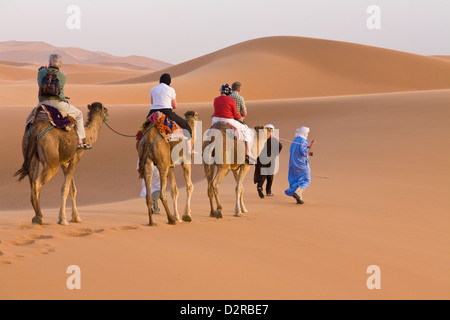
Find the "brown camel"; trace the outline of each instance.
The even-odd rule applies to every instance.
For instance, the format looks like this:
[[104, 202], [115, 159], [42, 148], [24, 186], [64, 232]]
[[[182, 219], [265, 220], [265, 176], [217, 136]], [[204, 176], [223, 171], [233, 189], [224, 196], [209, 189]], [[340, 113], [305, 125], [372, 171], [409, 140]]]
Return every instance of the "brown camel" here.
[[[160, 197], [167, 215], [169, 224], [175, 224], [182, 221], [179, 216], [177, 204], [178, 192], [174, 172], [174, 164], [172, 160], [172, 151], [178, 152], [178, 157], [174, 156], [175, 158], [182, 159], [181, 165], [186, 183], [187, 199], [184, 213], [182, 220], [188, 222], [192, 221], [190, 203], [192, 194], [194, 187], [191, 178], [191, 161], [188, 161], [185, 149], [184, 140], [168, 142], [162, 138], [158, 130], [155, 126], [151, 126], [137, 142], [136, 147], [138, 152], [139, 162], [138, 174], [140, 178], [144, 179], [146, 187], [146, 202], [148, 209], [149, 223], [150, 227], [154, 225], [152, 217], [152, 203], [151, 190], [153, 170], [155, 164], [160, 174], [161, 197]], [[195, 139], [195, 121], [198, 120], [198, 114], [193, 111], [188, 111], [184, 115], [192, 130], [192, 135], [191, 144]], [[171, 214], [167, 202], [166, 191], [168, 177], [171, 183], [171, 191], [174, 209], [174, 215]]]
[[[236, 203], [234, 216], [239, 217], [244, 215], [244, 213], [248, 212], [244, 204], [244, 200], [243, 196], [244, 192], [243, 181], [251, 166], [249, 159], [245, 157], [245, 149], [244, 142], [235, 140], [226, 133], [230, 129], [229, 124], [218, 122], [211, 127], [205, 134], [211, 141], [203, 141], [203, 163], [208, 185], [207, 193], [210, 201], [210, 217], [222, 218], [222, 205], [219, 200], [218, 189], [219, 185], [231, 169], [236, 181]], [[254, 128], [256, 131], [256, 151], [255, 155], [259, 156], [263, 145], [267, 139], [263, 126], [258, 126]], [[214, 210], [213, 196], [214, 197], [218, 208]], [[218, 171], [215, 172], [216, 166]]]
[[[53, 178], [58, 171], [58, 165], [62, 168], [65, 178], [61, 191], [62, 203], [59, 214], [58, 223], [62, 225], [68, 225], [65, 210], [67, 197], [70, 191], [72, 202], [72, 222], [78, 223], [82, 222], [78, 213], [75, 200], [77, 191], [74, 183], [73, 176], [79, 164], [84, 151], [83, 149], [77, 149], [78, 143], [77, 133], [73, 130], [68, 131], [52, 128], [50, 122], [45, 120], [36, 120], [30, 128], [25, 130], [22, 146], [24, 158], [24, 162], [21, 169], [16, 172], [15, 176], [19, 175], [19, 182], [28, 175], [31, 187], [31, 202], [34, 209], [35, 213], [32, 223], [41, 224], [43, 216], [41, 211], [40, 202], [40, 195], [43, 185]], [[89, 110], [88, 115], [88, 119], [85, 127], [86, 137], [86, 143], [93, 144], [96, 142], [103, 122], [107, 119], [108, 112], [101, 102], [95, 102], [87, 106]], [[39, 163], [42, 163], [43, 169], [39, 176]]]

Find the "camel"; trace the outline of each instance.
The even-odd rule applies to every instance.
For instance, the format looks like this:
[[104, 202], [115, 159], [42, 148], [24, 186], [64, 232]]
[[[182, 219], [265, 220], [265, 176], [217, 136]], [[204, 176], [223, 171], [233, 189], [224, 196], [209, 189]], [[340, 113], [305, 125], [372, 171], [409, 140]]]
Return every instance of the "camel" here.
[[[166, 212], [169, 224], [175, 224], [182, 221], [191, 222], [192, 220], [190, 204], [191, 198], [194, 188], [191, 178], [191, 162], [187, 160], [184, 147], [179, 154], [184, 159], [181, 163], [186, 183], [187, 198], [184, 213], [181, 220], [179, 216], [177, 204], [178, 190], [174, 173], [174, 165], [171, 155], [175, 147], [177, 151], [181, 147], [180, 143], [185, 143], [183, 140], [167, 142], [165, 139], [161, 138], [161, 134], [155, 126], [151, 126], [137, 142], [136, 147], [138, 152], [139, 162], [138, 174], [140, 178], [144, 179], [146, 187], [146, 203], [148, 208], [149, 226], [154, 226], [152, 215], [152, 203], [151, 190], [153, 170], [154, 164], [158, 168], [160, 175], [161, 194], [160, 198]], [[195, 139], [195, 121], [198, 120], [198, 114], [193, 111], [187, 111], [184, 115], [192, 130], [192, 135], [191, 144]], [[172, 215], [167, 203], [166, 188], [168, 179], [170, 180], [171, 186], [171, 193], [173, 201], [174, 214]]]
[[[58, 171], [58, 166], [61, 166], [65, 179], [61, 190], [62, 202], [59, 213], [58, 224], [63, 225], [69, 225], [66, 218], [66, 214], [65, 210], [67, 197], [70, 191], [72, 203], [72, 218], [71, 222], [78, 223], [82, 222], [76, 206], [76, 196], [77, 190], [73, 178], [74, 174], [80, 163], [81, 158], [84, 153], [84, 149], [77, 149], [78, 143], [77, 133], [73, 130], [67, 131], [53, 128], [48, 120], [36, 120], [29, 129], [26, 128], [23, 138], [22, 147], [23, 151], [24, 161], [21, 169], [16, 172], [14, 176], [19, 176], [19, 182], [28, 175], [31, 188], [31, 202], [35, 212], [32, 223], [42, 225], [42, 221], [43, 217], [40, 205], [40, 195], [43, 185], [52, 179]], [[86, 137], [86, 143], [93, 145], [97, 140], [103, 122], [107, 120], [108, 112], [101, 102], [95, 102], [87, 106], [89, 110], [87, 122], [85, 127]], [[43, 170], [39, 176], [39, 163], [43, 164]]]
[[[209, 129], [214, 129], [222, 135], [218, 148], [211, 148], [218, 136], [210, 137], [211, 141], [204, 141], [202, 146], [203, 150], [203, 164], [208, 184], [207, 192], [210, 203], [210, 217], [222, 218], [222, 205], [220, 201], [218, 192], [220, 183], [231, 170], [236, 181], [236, 200], [234, 216], [241, 217], [248, 212], [244, 204], [244, 191], [243, 182], [251, 166], [248, 158], [244, 158], [244, 142], [235, 140], [231, 143], [227, 141], [227, 129], [231, 128], [225, 123], [218, 122]], [[254, 153], [257, 157], [261, 152], [262, 146], [267, 139], [263, 126], [256, 126], [256, 153]], [[224, 158], [218, 161], [211, 158], [217, 158], [218, 153], [221, 153], [220, 158]], [[214, 208], [213, 198], [214, 196], [217, 206], [216, 211]], [[222, 143], [222, 148], [219, 147]]]

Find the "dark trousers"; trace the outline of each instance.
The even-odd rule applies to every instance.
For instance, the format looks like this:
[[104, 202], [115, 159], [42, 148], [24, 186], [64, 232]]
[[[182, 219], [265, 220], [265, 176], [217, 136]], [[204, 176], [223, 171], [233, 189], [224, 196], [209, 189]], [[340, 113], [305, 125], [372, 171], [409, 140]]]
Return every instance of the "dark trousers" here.
[[261, 175], [258, 179], [257, 184], [257, 188], [260, 189], [260, 188], [263, 189], [264, 182], [267, 180], [266, 187], [266, 194], [272, 194], [271, 189], [273, 181], [273, 175], [269, 175], [265, 176], [266, 175]]
[[184, 129], [189, 132], [189, 136], [185, 135], [188, 140], [192, 137], [192, 132], [191, 128], [186, 120], [178, 115], [172, 110], [174, 109], [155, 109], [150, 111], [147, 117], [147, 118], [153, 113], [157, 111], [159, 111], [166, 115], [166, 116], [177, 124], [183, 129]]

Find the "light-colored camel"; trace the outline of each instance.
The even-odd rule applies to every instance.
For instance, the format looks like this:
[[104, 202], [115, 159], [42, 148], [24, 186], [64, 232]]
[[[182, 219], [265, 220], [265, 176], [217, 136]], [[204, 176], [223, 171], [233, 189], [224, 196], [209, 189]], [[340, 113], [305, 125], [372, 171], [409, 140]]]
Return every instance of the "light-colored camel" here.
[[[221, 142], [216, 142], [217, 136], [210, 136], [211, 141], [204, 141], [202, 146], [203, 150], [203, 164], [208, 184], [207, 192], [210, 203], [210, 217], [222, 218], [222, 205], [219, 198], [219, 185], [231, 169], [236, 181], [236, 200], [234, 216], [240, 217], [248, 212], [244, 204], [244, 190], [243, 181], [251, 166], [248, 158], [245, 158], [245, 149], [244, 142], [235, 140], [226, 134], [226, 130], [231, 128], [225, 123], [218, 122], [209, 129], [218, 131], [222, 135]], [[263, 145], [267, 139], [263, 126], [258, 126], [254, 128], [256, 131], [256, 152], [254, 155], [259, 156]], [[214, 210], [214, 198], [218, 206]], [[215, 147], [211, 146], [215, 143]], [[206, 135], [208, 137], [208, 130]]]
[[[184, 159], [181, 163], [186, 184], [187, 197], [186, 204], [182, 220], [188, 222], [192, 221], [190, 204], [191, 198], [194, 188], [191, 178], [191, 163], [187, 160], [185, 152], [186, 148], [181, 148], [185, 140], [167, 142], [160, 134], [158, 130], [155, 126], [151, 126], [137, 142], [136, 147], [138, 152], [139, 162], [138, 172], [140, 178], [144, 179], [146, 187], [146, 202], [148, 209], [149, 225], [154, 226], [152, 215], [152, 201], [151, 190], [153, 170], [154, 164], [157, 167], [160, 175], [161, 200], [167, 215], [169, 224], [175, 224], [182, 221], [179, 216], [177, 204], [178, 190], [174, 173], [174, 165], [171, 155], [173, 150], [180, 150], [179, 155]], [[198, 118], [198, 114], [192, 110], [185, 113], [185, 117], [189, 124], [192, 130], [192, 135], [191, 144], [195, 139], [195, 123]], [[168, 179], [170, 180], [173, 203], [174, 215], [172, 215], [167, 203], [166, 188]]]
[[[82, 157], [84, 150], [78, 148], [78, 138], [75, 130], [67, 131], [53, 128], [49, 121], [43, 120], [36, 120], [29, 129], [26, 128], [23, 138], [22, 149], [23, 147], [24, 162], [21, 169], [16, 172], [15, 176], [19, 175], [19, 182], [28, 175], [31, 188], [31, 202], [34, 209], [35, 213], [32, 223], [41, 224], [43, 216], [41, 211], [40, 202], [40, 195], [43, 185], [53, 178], [58, 171], [58, 167], [61, 166], [65, 179], [61, 190], [62, 202], [59, 214], [58, 223], [62, 225], [68, 225], [65, 210], [67, 197], [69, 192], [72, 200], [72, 222], [78, 223], [82, 222], [79, 215], [76, 204], [76, 188], [73, 177]], [[87, 106], [89, 110], [88, 115], [88, 119], [85, 127], [86, 137], [86, 143], [93, 145], [97, 139], [103, 122], [107, 119], [108, 112], [101, 102], [95, 102]], [[39, 166], [40, 162], [44, 167], [39, 175]]]

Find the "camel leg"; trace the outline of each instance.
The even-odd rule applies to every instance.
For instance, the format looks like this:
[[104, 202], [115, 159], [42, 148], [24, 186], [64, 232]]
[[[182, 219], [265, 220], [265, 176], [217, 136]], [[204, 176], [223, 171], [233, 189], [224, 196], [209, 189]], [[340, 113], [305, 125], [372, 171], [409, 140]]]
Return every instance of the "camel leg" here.
[[204, 168], [208, 184], [207, 188], [207, 192], [210, 203], [210, 217], [215, 217], [215, 213], [213, 200], [214, 194], [213, 190], [212, 183], [214, 176], [214, 169], [215, 169], [214, 165], [212, 165], [204, 164]]
[[190, 222], [192, 221], [191, 210], [190, 206], [191, 198], [194, 188], [191, 178], [191, 165], [183, 163], [182, 165], [184, 176], [186, 183], [187, 198], [186, 203], [184, 214], [182, 218], [184, 222]]
[[61, 192], [62, 202], [59, 214], [58, 224], [63, 225], [70, 225], [67, 221], [66, 214], [66, 206], [67, 198], [71, 188], [72, 188], [73, 178], [74, 173], [76, 168], [76, 163], [72, 162], [67, 165], [67, 169], [63, 170], [65, 178], [64, 184], [63, 185], [61, 189]]
[[219, 168], [217, 173], [212, 182], [212, 187], [215, 199], [217, 204], [217, 208], [215, 212], [216, 219], [217, 218], [222, 218], [222, 206], [219, 199], [218, 190], [218, 186], [230, 170], [228, 165], [223, 166], [219, 165], [218, 166]]
[[154, 225], [152, 217], [152, 202], [151, 189], [153, 172], [154, 168], [153, 161], [147, 159], [144, 168], [144, 178], [146, 189], [146, 202], [148, 210], [149, 223], [149, 227]]
[[[81, 223], [82, 221], [78, 212], [76, 203], [76, 199], [77, 191], [74, 180], [73, 176], [72, 174], [71, 184], [70, 182], [69, 189], [69, 193], [71, 198], [72, 204], [72, 217], [71, 222], [77, 223]], [[66, 164], [62, 164], [61, 167], [65, 175], [67, 175], [69, 166]]]
[[168, 177], [170, 181], [171, 185], [171, 194], [173, 202], [173, 208], [174, 212], [173, 214], [177, 222], [181, 222], [181, 220], [178, 211], [177, 201], [179, 193], [177, 186], [175, 177], [174, 172], [174, 168], [169, 168], [169, 172]]
[[242, 171], [242, 167], [238, 167], [240, 168], [237, 170], [232, 170], [234, 178], [235, 178], [236, 184], [235, 192], [236, 196], [235, 213], [234, 215], [237, 216], [242, 216], [241, 206], [240, 195], [241, 197], [239, 186], [239, 180], [240, 172]]
[[168, 172], [169, 168], [167, 166], [166, 168], [158, 167], [159, 173], [160, 171], [161, 187], [161, 200], [166, 212], [169, 224], [176, 224], [176, 220], [174, 216], [170, 213], [170, 210], [168, 206], [166, 192], [165, 192], [167, 185], [167, 180]]
[[234, 215], [238, 217], [243, 216], [243, 213], [247, 211], [243, 203], [243, 194], [244, 188], [243, 183], [244, 179], [250, 168], [250, 166], [248, 165], [244, 165], [239, 169], [237, 173], [235, 173], [235, 177], [237, 181], [236, 192], [236, 202], [235, 213]]
[[80, 217], [79, 213], [77, 209], [76, 202], [76, 197], [77, 191], [73, 177], [72, 178], [72, 182], [70, 188], [70, 194], [72, 202], [72, 218], [71, 222], [77, 223], [81, 223], [82, 221]]
[[240, 197], [240, 202], [241, 212], [243, 213], [247, 213], [248, 211], [245, 206], [244, 203], [244, 191], [243, 182], [245, 177], [250, 169], [250, 167], [247, 163], [246, 165], [245, 163], [244, 168], [247, 167], [249, 168], [246, 170], [244, 175], [242, 179], [242, 185]]
[[32, 223], [37, 224], [42, 224], [42, 217], [43, 217], [42, 213], [40, 209], [39, 201], [36, 195], [36, 180], [38, 179], [39, 173], [39, 161], [36, 156], [33, 156], [33, 157], [30, 163], [29, 178], [31, 190], [31, 196], [30, 201], [32, 205], [35, 212], [35, 215], [32, 220]]
[[58, 166], [51, 166], [47, 164], [44, 168], [41, 174], [32, 184], [31, 201], [36, 214], [34, 218], [32, 219], [32, 223], [42, 224], [42, 217], [43, 217], [40, 206], [40, 193], [43, 185], [53, 178], [56, 174], [58, 170]]
[[58, 224], [63, 225], [70, 225], [67, 221], [65, 210], [66, 205], [67, 197], [69, 193], [71, 183], [72, 183], [70, 174], [65, 174], [65, 180], [61, 189], [61, 196], [62, 200], [58, 219]]

